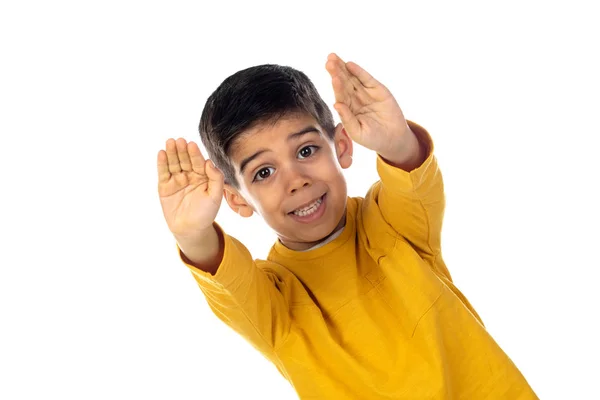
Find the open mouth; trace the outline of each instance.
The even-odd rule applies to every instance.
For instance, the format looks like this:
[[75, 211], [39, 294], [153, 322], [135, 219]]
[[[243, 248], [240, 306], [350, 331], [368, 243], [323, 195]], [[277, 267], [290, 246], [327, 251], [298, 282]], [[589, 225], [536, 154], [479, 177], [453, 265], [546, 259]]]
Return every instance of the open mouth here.
[[311, 215], [317, 212], [320, 208], [323, 202], [325, 195], [324, 193], [324, 195], [315, 200], [306, 206], [303, 207], [295, 210], [289, 213], [289, 214], [294, 215], [298, 217], [306, 217]]
[[323, 196], [320, 197], [313, 202], [307, 206], [300, 209], [298, 209], [292, 212], [294, 215], [301, 216], [306, 216], [316, 212], [316, 211], [322, 203]]

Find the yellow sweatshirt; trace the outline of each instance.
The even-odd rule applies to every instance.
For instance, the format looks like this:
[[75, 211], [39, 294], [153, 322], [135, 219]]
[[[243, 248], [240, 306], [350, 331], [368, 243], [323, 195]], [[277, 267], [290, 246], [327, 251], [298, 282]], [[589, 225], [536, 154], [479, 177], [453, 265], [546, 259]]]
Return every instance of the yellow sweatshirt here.
[[293, 386], [301, 399], [404, 399], [521, 400], [537, 398], [521, 373], [488, 333], [474, 309], [454, 284], [441, 256], [440, 237], [445, 203], [442, 178], [433, 151], [433, 144], [427, 131], [411, 122], [411, 128], [421, 140], [429, 145], [429, 156], [422, 165], [409, 173], [389, 165], [379, 157], [376, 164], [380, 179], [363, 198], [348, 198], [346, 225], [337, 238], [321, 247], [304, 252], [290, 250], [277, 241], [266, 260], [253, 260], [247, 249], [233, 237], [224, 234], [225, 246], [223, 259], [214, 277], [188, 264], [214, 313], [267, 357]]

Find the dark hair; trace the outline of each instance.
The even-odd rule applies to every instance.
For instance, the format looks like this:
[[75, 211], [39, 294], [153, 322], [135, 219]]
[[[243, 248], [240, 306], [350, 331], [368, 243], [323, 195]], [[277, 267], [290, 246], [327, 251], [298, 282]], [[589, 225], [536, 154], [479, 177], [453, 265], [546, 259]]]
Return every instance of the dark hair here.
[[318, 93], [314, 85], [304, 73], [293, 68], [285, 66], [267, 64], [252, 67], [239, 71], [225, 79], [207, 100], [199, 124], [200, 137], [209, 157], [224, 174], [225, 182], [239, 189], [234, 168], [230, 161], [229, 152], [234, 141], [247, 130], [261, 124], [276, 123], [280, 118], [297, 113], [310, 114], [324, 130], [329, 138], [333, 138], [335, 127], [331, 111]]

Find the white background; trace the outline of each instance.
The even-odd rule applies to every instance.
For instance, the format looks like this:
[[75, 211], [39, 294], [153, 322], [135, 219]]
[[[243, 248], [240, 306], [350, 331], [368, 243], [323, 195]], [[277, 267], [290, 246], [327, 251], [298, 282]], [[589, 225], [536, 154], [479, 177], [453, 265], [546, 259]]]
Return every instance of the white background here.
[[[367, 2], [206, 2], [64, 2], [5, 1], [0, 7], [0, 171], [0, 399], [240, 399], [295, 399], [293, 390], [272, 365], [212, 314], [188, 270], [179, 262], [173, 240], [165, 224], [156, 193], [156, 154], [169, 136], [198, 140], [197, 125], [205, 100], [223, 79], [240, 69], [264, 63], [288, 64], [309, 74], [329, 105], [334, 101], [325, 63], [329, 51], [359, 63], [392, 90], [408, 118], [425, 126], [433, 136], [446, 183], [447, 209], [443, 234], [444, 255], [455, 281], [475, 306], [490, 331], [543, 399], [600, 399], [598, 327], [598, 187], [599, 43], [598, 15], [592, 2], [518, 2], [493, 5], [452, 3]], [[246, 222], [223, 207], [217, 221], [249, 247], [255, 257], [264, 258], [274, 236], [256, 216]], [[354, 165], [347, 173], [351, 196], [363, 195], [376, 178], [374, 155], [358, 147]]]

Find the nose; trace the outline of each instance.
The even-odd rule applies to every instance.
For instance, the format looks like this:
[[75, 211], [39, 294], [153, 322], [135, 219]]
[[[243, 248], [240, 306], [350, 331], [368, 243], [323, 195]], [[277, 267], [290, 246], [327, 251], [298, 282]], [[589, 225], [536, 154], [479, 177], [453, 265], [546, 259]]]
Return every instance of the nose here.
[[298, 169], [293, 169], [293, 168], [288, 171], [287, 182], [288, 180], [288, 188], [287, 192], [290, 194], [295, 194], [299, 189], [311, 186], [311, 179], [304, 173]]
[[307, 187], [311, 185], [307, 182], [304, 182], [301, 186], [297, 187], [292, 187], [291, 191], [290, 189], [290, 194], [294, 194], [300, 187]]

